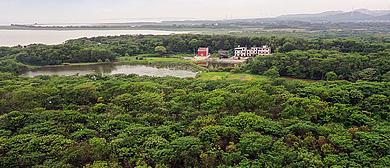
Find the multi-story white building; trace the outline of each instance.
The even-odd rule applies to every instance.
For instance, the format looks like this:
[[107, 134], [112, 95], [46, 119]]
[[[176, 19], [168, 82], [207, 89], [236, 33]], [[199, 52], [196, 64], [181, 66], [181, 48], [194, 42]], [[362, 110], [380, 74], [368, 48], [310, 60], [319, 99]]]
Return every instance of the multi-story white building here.
[[243, 57], [245, 57], [247, 52], [247, 47], [242, 47], [238, 46], [238, 47], [234, 49], [234, 56]]
[[250, 51], [249, 49], [248, 51], [247, 47], [242, 47], [238, 46], [238, 47], [234, 49], [234, 56], [243, 57], [254, 57], [258, 55], [270, 55], [271, 53], [271, 48], [267, 46], [259, 47], [251, 47]]
[[265, 46], [261, 47], [257, 47], [257, 55], [270, 55], [271, 53], [271, 47]]

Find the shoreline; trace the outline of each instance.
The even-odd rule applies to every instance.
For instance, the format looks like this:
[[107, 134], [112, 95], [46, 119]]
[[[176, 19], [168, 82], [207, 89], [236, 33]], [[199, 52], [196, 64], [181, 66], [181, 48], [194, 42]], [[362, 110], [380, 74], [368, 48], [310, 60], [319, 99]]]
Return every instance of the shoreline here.
[[[195, 70], [202, 75], [197, 75], [200, 80], [207, 80], [227, 79], [232, 80], [237, 79], [242, 81], [245, 80], [257, 80], [262, 79], [267, 77], [260, 75], [256, 75], [244, 73], [219, 72], [208, 72], [208, 68], [202, 67], [196, 64], [195, 61], [182, 60], [176, 57], [177, 61], [168, 60], [173, 58], [150, 57], [144, 57], [150, 59], [136, 60], [119, 61], [111, 62], [104, 62], [100, 63], [96, 62], [88, 63], [73, 63], [58, 65], [54, 65], [36, 66], [29, 68], [24, 72], [31, 70], [42, 68], [66, 67], [69, 66], [86, 66], [90, 65], [111, 64], [115, 65], [120, 64], [128, 64], [157, 65], [161, 63], [164, 64], [183, 64], [191, 66], [194, 66]], [[301, 79], [295, 78], [287, 76], [279, 76], [287, 81], [292, 81], [296, 80], [306, 82], [316, 82], [321, 80]], [[158, 58], [158, 60], [153, 61], [153, 58]], [[160, 61], [165, 59], [167, 61]], [[131, 57], [137, 57], [136, 55]]]
[[100, 63], [96, 62], [92, 62], [90, 63], [71, 63], [67, 64], [67, 63], [60, 65], [52, 65], [36, 66], [32, 66], [32, 67], [28, 65], [27, 66], [27, 71], [30, 70], [42, 68], [51, 68], [55, 67], [72, 66], [78, 66], [89, 65], [106, 64], [117, 64], [121, 62], [106, 62]]
[[[79, 63], [64, 63], [60, 65], [54, 65], [34, 66], [27, 65], [26, 64], [27, 68], [24, 72], [41, 68], [52, 68], [56, 67], [77, 66], [86, 66], [91, 65], [110, 64], [115, 64], [113, 65], [120, 64], [145, 64], [149, 65], [161, 63], [165, 63], [182, 64], [190, 65], [195, 67], [197, 71], [203, 71], [201, 72], [207, 71], [207, 68], [199, 66], [195, 62], [181, 59], [176, 57], [177, 58], [169, 58], [153, 57], [149, 57], [141, 55], [137, 56], [125, 57], [120, 57], [117, 61], [113, 62], [103, 62], [99, 63], [99, 62]], [[132, 59], [135, 57], [141, 57], [146, 58], [141, 60]], [[130, 58], [130, 59], [126, 59], [126, 58]]]

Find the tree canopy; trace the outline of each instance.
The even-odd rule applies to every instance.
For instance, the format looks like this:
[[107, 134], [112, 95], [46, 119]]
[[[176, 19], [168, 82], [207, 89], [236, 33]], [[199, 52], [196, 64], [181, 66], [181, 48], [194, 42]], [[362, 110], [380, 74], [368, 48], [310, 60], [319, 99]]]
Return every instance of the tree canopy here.
[[134, 167], [138, 166], [167, 167], [243, 167], [247, 166], [264, 167], [327, 167], [336, 166], [347, 167], [351, 166], [364, 167], [371, 166], [386, 167], [390, 149], [388, 147], [390, 109], [389, 104], [389, 82], [359, 81], [355, 83], [337, 80], [307, 82], [263, 79], [254, 81], [222, 80], [201, 80], [192, 78], [154, 77], [131, 75], [96, 76], [90, 79], [90, 75], [78, 76], [43, 75], [30, 78], [18, 77], [8, 73], [0, 73], [0, 166], [5, 167], [31, 167], [35, 166], [48, 167], [62, 166], [69, 167]]

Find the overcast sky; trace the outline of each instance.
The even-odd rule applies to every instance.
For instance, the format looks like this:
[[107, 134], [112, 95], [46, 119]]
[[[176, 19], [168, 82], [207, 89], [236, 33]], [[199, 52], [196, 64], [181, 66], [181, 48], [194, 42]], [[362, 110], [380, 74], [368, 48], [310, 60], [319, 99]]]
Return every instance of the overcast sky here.
[[249, 18], [258, 18], [283, 15], [284, 14], [311, 13], [318, 13], [326, 11], [335, 10], [351, 11], [353, 9], [364, 8], [372, 10], [389, 10], [390, 6], [390, 0], [0, 0], [0, 23], [78, 23], [87, 22], [91, 23], [112, 21], [117, 22], [126, 22], [137, 21], [136, 18], [165, 18], [188, 19], [202, 19]]

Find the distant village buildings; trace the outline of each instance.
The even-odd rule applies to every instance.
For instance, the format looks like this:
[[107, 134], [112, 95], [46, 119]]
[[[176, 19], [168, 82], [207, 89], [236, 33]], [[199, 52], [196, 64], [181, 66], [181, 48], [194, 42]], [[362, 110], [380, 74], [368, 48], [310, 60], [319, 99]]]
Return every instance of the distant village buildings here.
[[267, 46], [257, 47], [251, 47], [251, 49], [247, 49], [247, 47], [242, 47], [238, 46], [238, 47], [234, 49], [234, 56], [239, 57], [254, 57], [258, 55], [270, 55], [271, 53], [271, 48]]
[[[251, 47], [249, 50], [246, 46], [244, 47], [237, 46], [239, 47], [235, 48], [234, 49], [234, 56], [237, 57], [253, 57], [265, 55], [270, 55], [271, 53], [271, 47], [266, 46], [258, 47]], [[201, 47], [199, 48], [198, 49], [198, 55], [197, 53], [196, 57], [208, 57], [210, 56], [209, 49], [208, 47]], [[218, 52], [218, 56], [224, 58], [228, 58], [229, 52], [228, 50], [219, 50]]]
[[227, 50], [219, 50], [218, 52], [218, 56], [223, 58], [227, 58], [229, 53], [229, 51]]
[[239, 57], [245, 57], [246, 56], [247, 48], [248, 47], [242, 47], [238, 46], [238, 47], [234, 49], [234, 56]]

